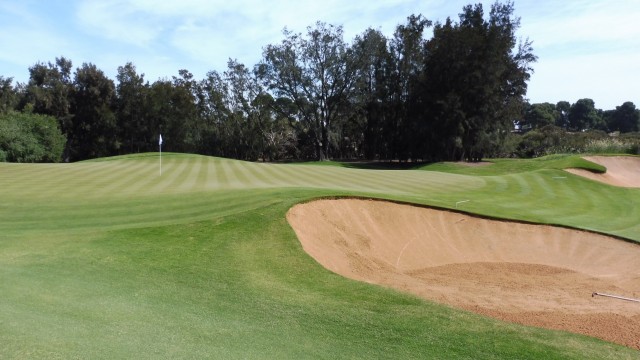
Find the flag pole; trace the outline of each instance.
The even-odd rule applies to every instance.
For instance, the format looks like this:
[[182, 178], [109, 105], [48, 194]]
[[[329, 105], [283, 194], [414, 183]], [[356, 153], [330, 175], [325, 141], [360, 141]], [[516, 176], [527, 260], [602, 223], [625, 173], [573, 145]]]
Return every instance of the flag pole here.
[[159, 140], [159, 151], [160, 157], [159, 155], [160, 161], [160, 177], [162, 174], [162, 142], [163, 142], [161, 134], [160, 133]]

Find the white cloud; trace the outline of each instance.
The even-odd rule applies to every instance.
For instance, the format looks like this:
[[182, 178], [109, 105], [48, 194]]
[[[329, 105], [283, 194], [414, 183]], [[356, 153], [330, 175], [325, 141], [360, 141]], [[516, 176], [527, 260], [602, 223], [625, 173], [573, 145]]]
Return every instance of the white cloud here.
[[616, 43], [624, 43], [639, 44], [640, 34], [640, 26], [637, 26], [637, 22], [640, 17], [640, 7], [638, 3], [623, 1], [607, 2], [583, 1], [576, 3], [571, 3], [571, 7], [565, 3], [555, 2], [551, 5], [557, 9], [553, 14], [543, 13], [538, 16], [523, 20], [522, 32], [534, 40], [536, 46], [541, 48], [567, 46], [586, 43], [592, 46], [606, 47]]
[[605, 1], [583, 0], [569, 2], [529, 3], [525, 6], [521, 33], [534, 41], [534, 52], [539, 56], [539, 60], [534, 66], [535, 72], [530, 83], [528, 95], [532, 102], [556, 102], [562, 100], [573, 102], [581, 98], [593, 98], [598, 108], [611, 109], [629, 100], [638, 103], [640, 76], [637, 71], [640, 60], [640, 28], [636, 24], [640, 14], [639, 4], [629, 1]]
[[71, 41], [55, 31], [55, 23], [49, 18], [39, 16], [29, 9], [28, 3], [0, 2], [0, 23], [4, 24], [0, 28], [0, 63], [4, 71], [15, 69], [7, 73], [0, 73], [0, 76], [16, 78], [16, 82], [26, 82], [28, 78], [28, 68], [38, 62], [53, 62], [56, 57], [77, 55]]
[[[448, 16], [455, 20], [465, 5], [479, 1], [455, 0], [322, 0], [284, 0], [271, 2], [252, 0], [191, 0], [169, 1], [145, 0], [74, 0], [68, 3], [29, 1], [13, 2], [0, 0], [0, 65], [6, 73], [0, 75], [17, 77], [37, 61], [53, 61], [55, 57], [63, 55], [73, 60], [75, 65], [92, 61], [114, 79], [117, 67], [131, 61], [152, 81], [177, 74], [177, 69], [186, 68], [200, 79], [210, 70], [225, 71], [227, 58], [235, 58], [249, 66], [258, 62], [264, 46], [282, 41], [282, 28], [303, 33], [318, 20], [344, 27], [345, 41], [349, 41], [369, 27], [381, 29], [385, 35], [391, 36], [397, 24], [405, 23], [407, 15], [420, 13], [430, 20], [443, 20]], [[640, 7], [637, 1], [574, 0], [570, 1], [541, 0], [515, 0], [516, 15], [522, 17], [522, 27], [518, 34], [534, 41], [534, 51], [540, 58], [531, 82], [529, 96], [534, 101], [574, 100], [581, 97], [592, 97], [598, 105], [618, 104], [640, 93], [636, 85], [640, 80], [637, 70], [640, 45], [640, 27], [635, 24], [640, 16]], [[487, 15], [494, 0], [480, 0]]]
[[79, 23], [90, 33], [96, 36], [127, 43], [142, 47], [151, 46], [153, 41], [157, 40], [163, 29], [161, 19], [152, 17], [136, 8], [131, 6], [127, 1], [119, 0], [105, 0], [101, 1], [80, 2], [76, 14]]

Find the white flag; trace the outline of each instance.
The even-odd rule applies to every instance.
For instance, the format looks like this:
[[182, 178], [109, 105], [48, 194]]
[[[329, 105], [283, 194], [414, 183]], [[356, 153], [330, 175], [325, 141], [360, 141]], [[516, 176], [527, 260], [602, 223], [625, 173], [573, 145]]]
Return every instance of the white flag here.
[[163, 141], [161, 134], [160, 133], [159, 140], [159, 145], [162, 145]]

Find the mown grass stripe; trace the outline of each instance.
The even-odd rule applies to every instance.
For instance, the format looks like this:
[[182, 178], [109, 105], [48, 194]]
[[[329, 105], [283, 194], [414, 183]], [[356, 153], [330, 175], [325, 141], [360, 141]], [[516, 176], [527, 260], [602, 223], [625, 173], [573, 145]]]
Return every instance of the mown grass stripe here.
[[257, 165], [261, 172], [263, 172], [266, 179], [268, 179], [268, 182], [271, 187], [293, 187], [297, 186], [295, 177], [290, 170], [290, 166], [279, 164], [261, 164], [263, 163]]
[[[553, 185], [558, 185], [562, 186], [562, 183], [566, 182], [566, 180], [560, 176], [555, 172], [536, 172], [534, 180], [537, 186], [536, 185], [537, 192], [544, 195], [543, 197], [546, 199], [552, 199], [558, 196]], [[556, 183], [561, 182], [561, 185]]]
[[118, 195], [129, 196], [143, 196], [153, 194], [155, 186], [162, 180], [159, 169], [159, 161], [150, 160], [140, 161], [144, 163], [144, 164], [141, 168], [129, 171], [126, 177], [126, 183], [119, 187], [121, 193]]
[[174, 192], [176, 184], [181, 182], [185, 175], [184, 173], [189, 165], [189, 161], [184, 161], [183, 157], [167, 157], [167, 159], [163, 161], [162, 175], [159, 175], [155, 184], [151, 189], [151, 193]]
[[224, 188], [228, 188], [230, 182], [223, 165], [221, 164], [224, 162], [219, 159], [216, 159], [215, 164], [215, 172], [216, 178], [215, 187], [213, 188], [219, 189]]
[[198, 159], [200, 163], [200, 170], [197, 176], [196, 183], [197, 185], [195, 189], [197, 191], [204, 191], [209, 190], [209, 181], [211, 168], [210, 165], [212, 163], [212, 159], [207, 157], [202, 156]]
[[276, 183], [273, 178], [272, 175], [273, 172], [268, 164], [258, 163], [252, 163], [248, 166], [246, 168], [253, 178], [257, 179], [256, 183], [261, 187], [266, 187], [270, 188], [276, 186]]
[[180, 191], [190, 191], [197, 190], [197, 188], [200, 188], [200, 184], [198, 184], [199, 175], [203, 168], [203, 159], [200, 157], [195, 157], [189, 160], [189, 165], [187, 171], [184, 172], [185, 176], [178, 185], [176, 183], [176, 188]]
[[256, 188], [265, 187], [266, 184], [261, 182], [260, 178], [256, 177], [254, 173], [249, 170], [249, 167], [254, 164], [247, 162], [234, 162], [235, 170], [236, 174], [240, 181], [243, 187], [252, 188]]
[[301, 174], [305, 174], [305, 177], [313, 179], [311, 182], [313, 188], [319, 188], [346, 189], [353, 188], [353, 183], [345, 176], [339, 176], [346, 173], [341, 171], [345, 169], [334, 167], [322, 167], [314, 171], [314, 167], [310, 165], [299, 165], [301, 168]]
[[284, 164], [275, 164], [269, 167], [273, 169], [273, 177], [279, 180], [276, 185], [284, 187], [307, 187], [307, 181], [303, 179], [296, 165]]
[[531, 194], [532, 190], [531, 188], [532, 184], [528, 182], [524, 179], [522, 178], [522, 174], [516, 174], [514, 175], [510, 175], [510, 178], [515, 181], [515, 184], [517, 184], [517, 192], [519, 196], [525, 196]]
[[107, 167], [109, 170], [109, 174], [104, 176], [96, 183], [100, 184], [95, 189], [91, 191], [93, 197], [97, 197], [129, 194], [132, 193], [131, 187], [138, 183], [145, 178], [145, 174], [151, 177], [151, 164], [145, 161], [112, 161]]
[[442, 173], [434, 173], [418, 171], [410, 171], [407, 175], [402, 178], [402, 182], [393, 181], [393, 179], [389, 180], [391, 184], [396, 184], [401, 188], [409, 189], [414, 192], [435, 191], [440, 191], [444, 189], [448, 189], [448, 191], [465, 190], [477, 188], [483, 185], [485, 182], [480, 179], [475, 179], [467, 176]]
[[162, 189], [163, 192], [168, 190], [172, 192], [181, 192], [182, 184], [188, 179], [191, 174], [194, 164], [192, 158], [186, 159], [181, 157], [179, 158], [172, 159], [175, 165], [177, 165], [172, 175], [168, 180], [166, 188]]
[[243, 182], [240, 179], [237, 171], [235, 171], [236, 165], [235, 167], [235, 162], [223, 161], [221, 164], [221, 169], [224, 174], [226, 181], [221, 188], [228, 188], [233, 189], [242, 187]]

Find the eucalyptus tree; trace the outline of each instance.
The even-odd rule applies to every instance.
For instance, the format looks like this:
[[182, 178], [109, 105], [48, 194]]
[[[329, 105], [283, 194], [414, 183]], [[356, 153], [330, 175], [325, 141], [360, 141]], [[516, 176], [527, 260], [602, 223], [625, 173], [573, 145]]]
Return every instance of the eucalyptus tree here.
[[211, 71], [207, 73], [205, 78], [199, 82], [198, 87], [199, 92], [198, 94], [197, 111], [201, 129], [202, 145], [199, 151], [204, 154], [222, 156], [228, 156], [226, 150], [228, 145], [227, 143], [226, 128], [229, 115], [229, 110], [226, 101], [228, 91], [227, 86], [220, 73], [216, 71]]
[[571, 105], [568, 101], [560, 101], [556, 103], [555, 108], [557, 112], [558, 117], [556, 119], [555, 125], [562, 128], [567, 129], [569, 125], [568, 117]]
[[621, 106], [617, 106], [615, 110], [613, 110], [607, 120], [607, 124], [610, 131], [620, 131], [621, 133], [632, 132], [636, 132], [640, 131], [640, 110], [637, 109], [634, 103], [629, 101], [630, 102], [624, 102]]
[[171, 80], [166, 78], [157, 80], [150, 85], [146, 105], [150, 137], [149, 141], [155, 149], [159, 133], [163, 135], [163, 150], [181, 152], [195, 152], [198, 148], [199, 143], [198, 136], [198, 123], [199, 119], [197, 101], [197, 83], [189, 71], [183, 69], [178, 72], [180, 76], [173, 76]]
[[521, 125], [525, 126], [529, 129], [541, 128], [550, 125], [554, 125], [556, 122], [556, 120], [560, 115], [556, 109], [555, 104], [547, 103], [537, 103], [533, 104], [527, 105], [526, 104], [524, 113], [523, 122]]
[[505, 4], [497, 2], [492, 5], [488, 19], [484, 19], [484, 12], [481, 4], [465, 6], [456, 24], [449, 17], [445, 22], [435, 24], [433, 38], [426, 43], [425, 70], [419, 102], [422, 107], [424, 123], [421, 127], [426, 140], [432, 142], [425, 149], [431, 158], [456, 160], [458, 159], [477, 160], [497, 146], [510, 130], [514, 120], [522, 113], [528, 81], [532, 72], [531, 63], [536, 61], [530, 41], [517, 42], [516, 32], [520, 24], [519, 18], [513, 16], [514, 9], [512, 1]]
[[353, 45], [353, 54], [359, 61], [356, 76], [356, 107], [362, 120], [360, 126], [363, 139], [362, 149], [364, 157], [369, 159], [380, 158], [387, 158], [389, 154], [389, 147], [391, 136], [385, 133], [386, 124], [392, 120], [389, 105], [392, 98], [391, 89], [392, 85], [391, 80], [393, 64], [387, 38], [379, 31], [370, 28], [356, 38]]
[[52, 115], [61, 120], [70, 114], [70, 93], [72, 89], [72, 80], [71, 76], [72, 68], [72, 61], [63, 57], [55, 58], [55, 63], [37, 63], [29, 68], [30, 78], [27, 87], [27, 101], [33, 104], [34, 112], [43, 114]]
[[84, 63], [75, 72], [73, 87], [72, 120], [70, 125], [67, 129], [67, 134], [71, 160], [80, 160], [108, 156], [115, 154], [119, 146], [116, 119], [114, 108], [116, 96], [114, 82], [106, 76], [104, 72], [91, 63]]
[[243, 64], [230, 59], [227, 65], [227, 69], [221, 74], [215, 71], [209, 72], [205, 80], [199, 83], [202, 91], [202, 106], [199, 107], [202, 121], [210, 125], [209, 137], [212, 153], [217, 155], [246, 160], [256, 160], [264, 155], [267, 138], [266, 133], [271, 126], [272, 116], [272, 98], [265, 91], [253, 72]]
[[351, 98], [354, 88], [356, 67], [353, 63], [350, 47], [343, 41], [343, 30], [341, 26], [330, 25], [318, 21], [314, 27], [308, 27], [305, 36], [284, 30], [285, 39], [279, 44], [266, 46], [263, 50], [263, 60], [256, 66], [256, 73], [263, 83], [277, 98], [281, 97], [289, 99], [296, 109], [297, 120], [303, 124], [299, 129], [306, 133], [313, 142], [314, 157], [321, 160], [328, 159], [331, 151], [330, 140], [350, 110], [347, 99]]
[[0, 75], [0, 114], [11, 111], [11, 110], [15, 110], [18, 105], [20, 99], [20, 95], [16, 85], [16, 87], [13, 86], [13, 78], [11, 77], [6, 78]]
[[147, 109], [149, 85], [144, 79], [144, 74], [138, 74], [134, 65], [130, 62], [117, 68], [116, 104], [115, 107], [117, 116], [118, 134], [121, 143], [120, 150], [121, 153], [136, 153], [156, 149], [151, 138], [156, 134], [149, 126], [149, 118], [147, 113]]
[[577, 100], [576, 103], [572, 104], [569, 110], [568, 119], [569, 130], [574, 131], [580, 131], [596, 129], [602, 130], [604, 127], [604, 121], [595, 106], [595, 102], [591, 99], [587, 98]]
[[[44, 63], [38, 62], [28, 69], [30, 76], [25, 90], [25, 94], [19, 106], [21, 109], [30, 108], [35, 113], [55, 116], [58, 121], [63, 134], [67, 135], [71, 126], [71, 122], [72, 116], [71, 109], [73, 85], [72, 76], [72, 61], [64, 57], [55, 58], [55, 63]], [[66, 148], [64, 157], [68, 158], [68, 150]]]
[[416, 108], [417, 104], [421, 102], [419, 98], [419, 79], [425, 69], [425, 60], [424, 47], [426, 43], [424, 36], [424, 30], [432, 26], [432, 22], [420, 15], [410, 15], [407, 19], [407, 23], [403, 25], [398, 25], [390, 42], [389, 48], [391, 55], [390, 90], [390, 98], [387, 106], [390, 112], [388, 120], [385, 124], [385, 132], [390, 138], [390, 154], [391, 158], [407, 159], [415, 155], [416, 143], [422, 140], [417, 138], [420, 134], [415, 124], [421, 117]]
[[196, 152], [201, 142], [200, 129], [200, 120], [198, 116], [198, 81], [194, 79], [193, 74], [184, 68], [178, 71], [178, 76], [173, 76], [173, 92], [170, 100], [171, 104], [172, 117], [167, 125], [167, 135], [175, 136], [174, 151], [187, 152]]
[[223, 74], [223, 78], [226, 84], [225, 89], [227, 90], [226, 99], [228, 111], [228, 120], [232, 130], [232, 143], [234, 148], [235, 158], [246, 160], [256, 160], [264, 154], [266, 139], [265, 134], [271, 123], [271, 103], [272, 99], [266, 92], [253, 72], [236, 60], [229, 60], [227, 69]]

